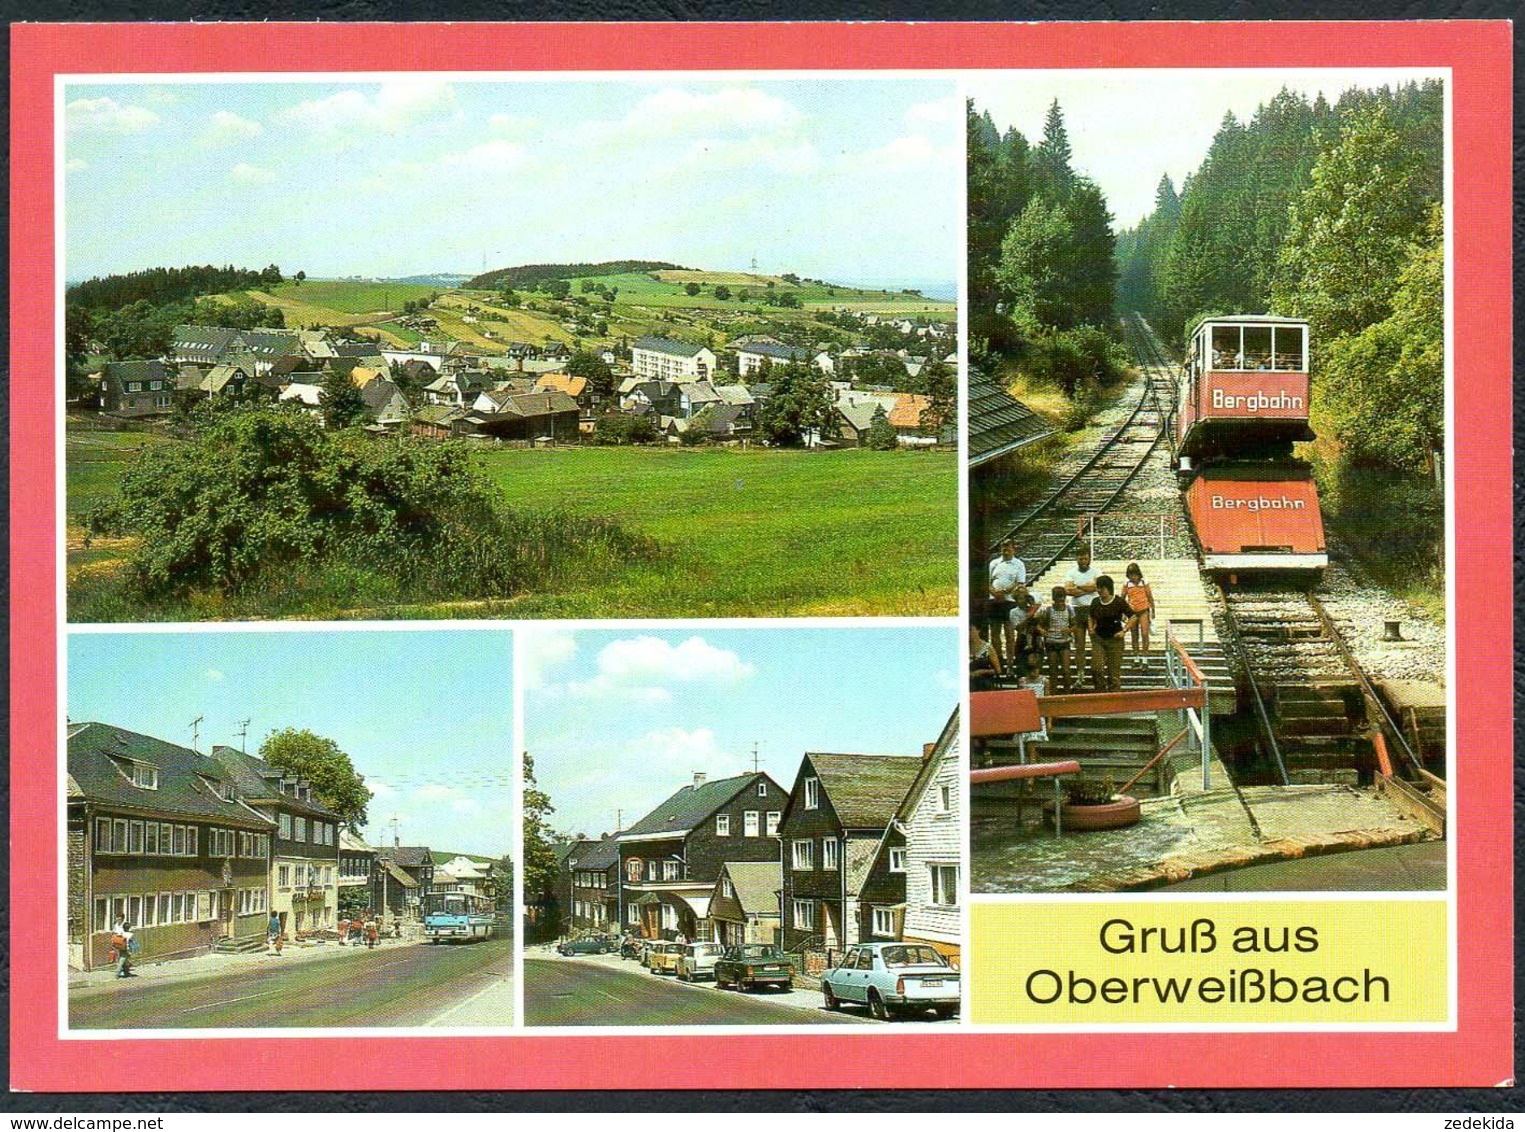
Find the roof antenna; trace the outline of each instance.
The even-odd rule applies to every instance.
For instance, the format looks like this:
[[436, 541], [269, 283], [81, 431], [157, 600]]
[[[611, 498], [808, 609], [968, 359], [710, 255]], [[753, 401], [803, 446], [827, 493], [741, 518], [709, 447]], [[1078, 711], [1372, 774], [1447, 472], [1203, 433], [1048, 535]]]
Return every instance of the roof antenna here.
[[193, 751], [199, 754], [199, 724], [204, 721], [204, 715], [198, 717], [190, 723], [190, 727], [193, 731]]
[[400, 848], [399, 819], [398, 815], [394, 813], [390, 820], [393, 831], [394, 843], [394, 849]]
[[253, 719], [245, 719], [239, 723], [240, 735], [240, 752], [247, 755], [246, 743], [248, 728]]
[[753, 741], [752, 746], [752, 757], [754, 773], [758, 773], [760, 770], [759, 745], [767, 741]]

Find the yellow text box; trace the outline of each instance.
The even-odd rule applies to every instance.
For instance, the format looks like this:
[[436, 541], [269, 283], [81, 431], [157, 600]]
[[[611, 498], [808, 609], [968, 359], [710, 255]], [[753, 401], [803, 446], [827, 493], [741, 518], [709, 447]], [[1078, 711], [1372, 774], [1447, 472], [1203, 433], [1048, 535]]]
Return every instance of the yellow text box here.
[[1446, 1022], [1447, 1015], [1446, 904], [1441, 901], [1381, 901], [1361, 900], [1209, 903], [1049, 901], [973, 905], [968, 989], [975, 1024], [1293, 1023]]

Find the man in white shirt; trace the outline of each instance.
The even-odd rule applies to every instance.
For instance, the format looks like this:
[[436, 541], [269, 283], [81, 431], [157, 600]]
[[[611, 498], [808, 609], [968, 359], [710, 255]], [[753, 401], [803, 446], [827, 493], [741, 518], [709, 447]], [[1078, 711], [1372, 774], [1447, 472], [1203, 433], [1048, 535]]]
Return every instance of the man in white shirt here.
[[1086, 640], [1089, 627], [1089, 608], [1096, 595], [1096, 581], [1100, 572], [1092, 566], [1089, 548], [1082, 547], [1077, 553], [1076, 564], [1066, 575], [1065, 588], [1073, 610], [1071, 629], [1073, 644], [1071, 651], [1071, 660], [1075, 667], [1076, 683], [1079, 687], [1086, 671]]
[[[1023, 559], [1017, 555], [1014, 540], [1004, 540], [1000, 548], [1000, 554], [989, 562], [989, 591], [993, 614], [1005, 602], [1009, 614], [1010, 606], [1016, 603], [1020, 595], [1026, 593], [1027, 572]], [[1001, 633], [1001, 640], [992, 642], [1005, 661], [1004, 667], [1014, 665], [1017, 649], [1016, 635], [1008, 616], [991, 616], [990, 623], [993, 632]]]

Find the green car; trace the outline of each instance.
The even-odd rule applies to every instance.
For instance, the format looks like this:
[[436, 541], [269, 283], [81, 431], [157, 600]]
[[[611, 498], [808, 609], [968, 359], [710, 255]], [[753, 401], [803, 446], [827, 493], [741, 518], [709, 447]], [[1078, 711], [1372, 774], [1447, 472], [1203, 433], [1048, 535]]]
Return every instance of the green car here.
[[754, 989], [765, 986], [778, 986], [786, 989], [792, 984], [792, 963], [776, 946], [769, 944], [746, 944], [727, 948], [713, 968], [717, 987], [723, 988], [733, 986], [741, 990]]

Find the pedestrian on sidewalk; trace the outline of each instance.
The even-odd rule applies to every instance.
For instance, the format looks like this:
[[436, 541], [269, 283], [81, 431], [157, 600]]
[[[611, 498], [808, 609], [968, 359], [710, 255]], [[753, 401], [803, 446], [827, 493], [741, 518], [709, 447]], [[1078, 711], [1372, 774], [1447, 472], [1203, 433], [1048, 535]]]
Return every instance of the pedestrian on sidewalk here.
[[283, 933], [281, 921], [276, 913], [271, 913], [267, 925], [267, 938], [269, 946], [269, 953], [278, 957], [282, 954], [283, 938]]
[[1068, 603], [1068, 595], [1065, 586], [1054, 586], [1052, 592], [1052, 601], [1037, 614], [1036, 624], [1043, 641], [1049, 690], [1056, 695], [1070, 691], [1069, 653], [1072, 645], [1071, 623], [1072, 611]]
[[368, 949], [375, 949], [379, 934], [377, 922], [373, 919], [369, 919], [365, 926], [365, 941]]
[[111, 940], [111, 946], [116, 955], [116, 978], [133, 977], [131, 969], [132, 965], [131, 955], [135, 938], [130, 925], [125, 918], [118, 922]]
[[1145, 582], [1139, 563], [1133, 562], [1126, 565], [1123, 595], [1131, 614], [1131, 635], [1135, 657], [1142, 666], [1144, 656], [1150, 651], [1150, 626], [1155, 616], [1155, 605], [1151, 587]]
[[342, 947], [346, 946], [349, 934], [350, 922], [348, 918], [339, 919], [337, 926], [338, 936], [338, 944]]
[[1113, 578], [1104, 574], [1095, 579], [1096, 597], [1090, 607], [1090, 623], [1092, 638], [1092, 684], [1097, 692], [1121, 691], [1121, 668], [1126, 624], [1132, 624], [1128, 603], [1115, 594]]
[[1083, 684], [1086, 670], [1086, 640], [1089, 623], [1090, 608], [1095, 598], [1098, 571], [1093, 567], [1090, 550], [1084, 547], [1077, 552], [1076, 565], [1066, 576], [1065, 589], [1073, 608], [1071, 623], [1073, 646], [1071, 659], [1075, 669], [1075, 681], [1077, 685]]

